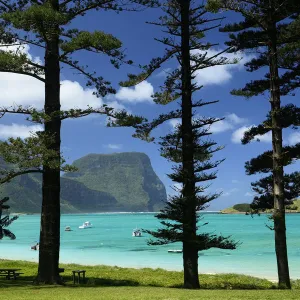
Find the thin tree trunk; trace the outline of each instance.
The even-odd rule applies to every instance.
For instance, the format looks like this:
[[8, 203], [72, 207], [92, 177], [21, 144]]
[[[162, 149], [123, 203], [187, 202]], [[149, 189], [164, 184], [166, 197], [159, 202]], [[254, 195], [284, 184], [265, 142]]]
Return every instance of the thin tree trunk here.
[[[42, 193], [43, 194], [40, 235], [39, 262], [38, 274], [37, 281], [49, 284], [61, 283], [58, 270], [59, 262], [60, 236], [60, 170], [44, 167], [43, 178]], [[45, 64], [45, 111], [46, 115], [50, 116], [55, 112], [60, 111], [60, 76], [59, 53], [59, 47], [58, 30], [57, 34], [53, 33], [46, 43]], [[48, 148], [55, 151], [57, 155], [53, 159], [59, 166], [60, 158], [60, 137], [61, 121], [58, 115], [45, 123], [45, 134], [51, 136], [53, 140]], [[54, 9], [58, 10], [58, 0], [52, 0], [51, 3]]]
[[194, 168], [194, 143], [192, 121], [192, 96], [191, 92], [192, 88], [191, 81], [190, 51], [189, 16], [190, 0], [180, 0], [181, 12], [181, 43], [182, 65], [182, 124], [181, 128], [182, 132], [182, 165], [184, 178], [182, 194], [186, 205], [185, 204], [183, 231], [184, 238], [183, 241], [183, 257], [184, 279], [184, 288], [195, 289], [200, 287], [199, 283], [198, 268], [198, 252], [195, 245], [196, 229], [196, 212]]
[[280, 115], [279, 115], [281, 106], [280, 91], [278, 67], [277, 48], [277, 44], [276, 23], [272, 21], [272, 16], [271, 19], [271, 26], [270, 30], [271, 36], [269, 48], [270, 85], [271, 98], [272, 132], [273, 163], [274, 196], [274, 211], [273, 216], [274, 220], [275, 246], [277, 261], [279, 287], [291, 289], [289, 271], [286, 238], [285, 205], [284, 207], [284, 173], [282, 159], [282, 128], [280, 122]]

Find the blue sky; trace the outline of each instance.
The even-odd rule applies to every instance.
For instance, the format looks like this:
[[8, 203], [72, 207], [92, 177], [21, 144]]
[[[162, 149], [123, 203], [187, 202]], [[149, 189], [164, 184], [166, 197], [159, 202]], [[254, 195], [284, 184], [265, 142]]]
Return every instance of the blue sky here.
[[[264, 151], [271, 148], [271, 142], [270, 135], [263, 136], [260, 143], [254, 142], [249, 145], [241, 145], [240, 140], [245, 129], [262, 121], [269, 110], [268, 95], [248, 100], [230, 95], [230, 90], [241, 87], [252, 78], [258, 78], [263, 72], [252, 74], [247, 73], [242, 64], [253, 56], [253, 54], [241, 54], [241, 62], [233, 66], [226, 66], [207, 69], [196, 77], [197, 82], [204, 85], [203, 89], [195, 94], [195, 98], [208, 101], [217, 99], [221, 101], [198, 112], [202, 115], [220, 117], [226, 117], [226, 119], [212, 127], [212, 138], [226, 148], [215, 155], [215, 159], [225, 158], [226, 159], [219, 167], [218, 179], [214, 180], [210, 188], [210, 192], [223, 191], [222, 196], [211, 203], [209, 210], [216, 210], [238, 203], [252, 201], [253, 195], [249, 183], [260, 176], [245, 176], [244, 162]], [[118, 92], [104, 99], [98, 99], [92, 95], [92, 90], [85, 87], [85, 82], [83, 77], [73, 72], [70, 68], [63, 66], [61, 80], [62, 108], [79, 107], [83, 108], [88, 104], [95, 107], [107, 103], [117, 108], [126, 108], [132, 113], [145, 116], [150, 120], [158, 114], [176, 107], [176, 103], [165, 107], [154, 104], [151, 100], [151, 94], [156, 91], [164, 79], [164, 71], [177, 65], [173, 62], [168, 63], [145, 82], [134, 88], [118, 88], [118, 82], [126, 79], [126, 74], [139, 72], [137, 68], [123, 65], [119, 71], [111, 66], [107, 57], [80, 51], [75, 58], [82, 61], [82, 65], [89, 65], [89, 69], [95, 71], [106, 79], [111, 81]], [[149, 144], [131, 137], [133, 130], [129, 128], [105, 128], [105, 118], [93, 115], [81, 119], [64, 121], [62, 128], [62, 149], [65, 157], [69, 163], [89, 153], [108, 153], [134, 151], [143, 152], [150, 157], [154, 170], [166, 186], [168, 192], [173, 193], [171, 181], [165, 175], [170, 172], [172, 164], [160, 157], [158, 146], [154, 144]], [[155, 8], [136, 13], [92, 12], [72, 24], [83, 30], [101, 30], [114, 35], [122, 40], [124, 49], [128, 58], [132, 59], [137, 64], [147, 64], [151, 58], [159, 56], [163, 53], [164, 47], [153, 39], [162, 36], [160, 28], [149, 24], [144, 21], [156, 21], [161, 12]], [[0, 88], [1, 92], [0, 99], [3, 106], [16, 104], [31, 105], [41, 108], [43, 104], [43, 84], [34, 79], [20, 75], [1, 73]], [[28, 137], [30, 131], [38, 130], [40, 126], [27, 123], [23, 117], [17, 116], [6, 116], [1, 119], [0, 128], [0, 139], [5, 139], [10, 136]], [[214, 30], [206, 37], [211, 43], [221, 43], [214, 51], [222, 49], [226, 35]], [[285, 130], [284, 135], [285, 144], [292, 144], [300, 141], [300, 135], [297, 131]], [[37, 61], [42, 61], [42, 54], [39, 50], [32, 47], [26, 47], [22, 50]], [[155, 135], [163, 135], [172, 130], [175, 122], [168, 122], [155, 131]], [[223, 24], [238, 17], [229, 13]], [[292, 97], [285, 97], [282, 103], [290, 103], [296, 100]], [[297, 170], [298, 165], [294, 163], [287, 171]]]

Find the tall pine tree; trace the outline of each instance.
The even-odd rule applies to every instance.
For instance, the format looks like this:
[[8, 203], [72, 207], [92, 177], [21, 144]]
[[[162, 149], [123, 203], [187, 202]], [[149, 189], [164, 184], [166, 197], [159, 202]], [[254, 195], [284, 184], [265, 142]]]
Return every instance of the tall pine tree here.
[[[94, 112], [111, 116], [119, 121], [114, 124], [127, 126], [134, 123], [139, 123], [143, 119], [127, 115], [125, 111], [117, 112], [105, 105], [97, 110], [89, 107], [85, 110], [75, 109], [67, 111], [60, 111], [60, 84], [61, 64], [67, 65], [86, 76], [88, 86], [95, 86], [97, 96], [104, 96], [110, 93], [115, 93], [114, 88], [101, 76], [97, 77], [94, 73], [81, 66], [77, 60], [73, 58], [76, 52], [84, 50], [107, 55], [114, 66], [118, 68], [121, 63], [131, 63], [131, 61], [125, 61], [121, 42], [113, 36], [102, 31], [89, 32], [71, 28], [74, 20], [85, 15], [86, 12], [93, 10], [110, 10], [119, 12], [125, 9], [128, 3], [128, 10], [134, 10], [133, 3], [151, 5], [157, 1], [133, 0], [129, 1], [107, 0], [90, 0], [76, 1], [45, 0], [39, 1], [22, 0], [18, 1], [1, 1], [0, 8], [2, 23], [2, 41], [13, 43], [26, 43], [40, 48], [44, 53], [44, 64], [40, 65], [28, 60], [27, 56], [11, 55], [6, 59], [7, 53], [0, 53], [5, 60], [0, 60], [0, 72], [13, 72], [33, 77], [45, 83], [45, 103], [43, 112], [30, 108], [2, 108], [2, 113], [21, 113], [28, 114], [30, 120], [44, 124], [45, 134], [52, 138], [47, 148], [53, 151], [53, 155], [48, 158], [54, 165], [60, 165], [61, 123], [62, 119], [80, 117]], [[60, 239], [60, 168], [50, 168], [47, 163], [43, 168], [43, 177], [42, 192], [43, 196], [40, 238], [39, 265], [37, 281], [47, 283], [60, 283], [60, 277], [58, 272]]]
[[[251, 207], [254, 212], [258, 213], [267, 209], [270, 209], [274, 207], [273, 186], [269, 185], [273, 179], [273, 175], [268, 175], [268, 176], [257, 181], [251, 184], [253, 189], [258, 195], [254, 197]], [[273, 164], [272, 155], [272, 151], [267, 151], [245, 163], [246, 174], [251, 175], [260, 173], [265, 174], [271, 173]], [[300, 195], [299, 185], [300, 181], [300, 177], [299, 172], [294, 172], [290, 174], [284, 174], [284, 190], [285, 206], [290, 206], [293, 200]], [[299, 121], [300, 119], [299, 108], [292, 104], [288, 104], [281, 108], [280, 115], [280, 123], [283, 128], [296, 128], [300, 125]], [[271, 131], [271, 117], [269, 113], [266, 119], [259, 126], [254, 126], [245, 132], [242, 142], [244, 145], [255, 139], [260, 139], [256, 137], [265, 134]], [[290, 165], [300, 158], [300, 143], [283, 147], [282, 164], [286, 166]], [[286, 86], [292, 91], [291, 87]]]
[[[149, 65], [144, 68], [144, 72], [137, 76], [130, 74], [129, 81], [120, 84], [124, 86], [130, 86], [146, 79], [165, 62], [174, 59], [179, 66], [168, 73], [160, 92], [154, 94], [153, 98], [156, 103], [165, 105], [178, 100], [179, 108], [168, 113], [161, 115], [150, 123], [139, 126], [135, 135], [148, 141], [154, 140], [150, 135], [152, 130], [161, 124], [171, 119], [176, 118], [180, 120], [174, 132], [168, 134], [160, 139], [161, 155], [176, 164], [173, 168], [173, 173], [169, 175], [172, 180], [182, 185], [176, 196], [171, 196], [165, 206], [156, 217], [161, 220], [162, 228], [155, 231], [148, 231], [155, 239], [149, 242], [153, 245], [159, 245], [177, 242], [182, 242], [183, 252], [184, 288], [199, 289], [198, 262], [198, 252], [212, 248], [235, 249], [237, 244], [227, 237], [203, 232], [203, 225], [198, 222], [201, 218], [197, 211], [205, 209], [211, 201], [217, 198], [219, 194], [206, 194], [205, 191], [210, 181], [216, 178], [216, 171], [212, 171], [222, 162], [218, 161], [212, 162], [211, 159], [214, 153], [222, 148], [217, 146], [215, 142], [209, 139], [210, 134], [209, 127], [220, 119], [209, 117], [197, 117], [195, 111], [218, 101], [211, 101], [193, 100], [194, 93], [203, 88], [194, 81], [197, 72], [206, 68], [229, 63], [227, 59], [218, 55], [208, 56], [208, 50], [212, 47], [210, 43], [204, 41], [205, 32], [218, 26], [215, 22], [221, 19], [210, 19], [201, 1], [175, 0], [164, 1], [162, 8], [165, 14], [161, 17], [159, 22], [149, 22], [152, 24], [163, 27], [168, 36], [157, 41], [163, 43], [167, 48], [163, 57], [153, 59]], [[202, 111], [196, 111], [202, 116]]]
[[[272, 144], [273, 148], [272, 155], [273, 189], [274, 199], [274, 211], [273, 215], [275, 236], [275, 245], [279, 282], [279, 287], [284, 288], [291, 288], [289, 272], [286, 239], [285, 208], [284, 202], [285, 198], [284, 193], [284, 175], [282, 157], [283, 153], [282, 148], [282, 127], [280, 123], [281, 99], [281, 81], [290, 82], [283, 76], [279, 77], [279, 70], [281, 61], [280, 50], [292, 45], [299, 38], [299, 32], [291, 27], [291, 23], [297, 17], [300, 10], [300, 2], [296, 0], [252, 0], [248, 1], [230, 0], [209, 0], [208, 5], [211, 10], [225, 9], [234, 11], [240, 14], [244, 19], [237, 23], [230, 24], [222, 28], [221, 31], [230, 33], [230, 40], [227, 45], [234, 48], [234, 51], [243, 51], [259, 49], [258, 56], [250, 61], [247, 65], [249, 71], [255, 71], [264, 67], [268, 67], [268, 72], [263, 80], [254, 81], [249, 84], [243, 89], [233, 91], [232, 93], [238, 96], [243, 96], [250, 97], [261, 93], [261, 87], [264, 85], [263, 91], [268, 90], [270, 95], [270, 101], [271, 107], [270, 111], [272, 135]], [[288, 70], [285, 74], [290, 75]], [[295, 75], [291, 78], [297, 78]]]

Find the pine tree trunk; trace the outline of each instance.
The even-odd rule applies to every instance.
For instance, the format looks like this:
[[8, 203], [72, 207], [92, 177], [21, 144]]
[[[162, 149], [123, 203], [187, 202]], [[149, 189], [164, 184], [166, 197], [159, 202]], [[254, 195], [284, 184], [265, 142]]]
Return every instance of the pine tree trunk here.
[[195, 289], [199, 288], [198, 263], [198, 252], [194, 243], [196, 235], [196, 213], [194, 161], [194, 143], [192, 121], [192, 94], [190, 56], [190, 49], [189, 18], [190, 0], [180, 0], [181, 12], [181, 43], [182, 65], [182, 124], [181, 128], [182, 132], [182, 165], [184, 178], [182, 194], [185, 202], [183, 232], [183, 257], [184, 279], [184, 288]]
[[272, 131], [273, 164], [274, 194], [274, 211], [273, 215], [274, 221], [275, 243], [279, 283], [279, 288], [291, 288], [289, 272], [286, 238], [285, 205], [284, 207], [284, 173], [282, 159], [282, 128], [280, 122], [280, 115], [279, 115], [281, 107], [280, 91], [278, 67], [276, 23], [271, 20], [271, 26], [269, 32], [271, 33], [271, 37], [268, 51], [269, 51], [270, 84], [271, 99]]
[[[44, 167], [42, 191], [42, 205], [39, 254], [39, 264], [37, 281], [48, 284], [62, 283], [58, 272], [59, 262], [60, 236], [60, 170]], [[46, 43], [45, 64], [45, 113], [49, 116], [54, 112], [60, 111], [60, 76], [59, 53], [59, 43], [58, 34], [52, 34]], [[57, 116], [45, 123], [45, 133], [53, 137], [53, 141], [48, 148], [53, 150], [58, 154], [52, 159], [59, 163], [60, 159], [60, 137], [61, 121], [59, 116]], [[53, 8], [58, 10], [58, 0], [51, 0]]]

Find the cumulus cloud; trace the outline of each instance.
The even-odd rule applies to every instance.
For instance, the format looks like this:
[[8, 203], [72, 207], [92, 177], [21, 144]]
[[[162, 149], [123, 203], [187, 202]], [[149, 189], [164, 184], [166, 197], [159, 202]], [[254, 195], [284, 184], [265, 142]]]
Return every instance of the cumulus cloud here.
[[[246, 62], [253, 58], [253, 57], [240, 52], [236, 54], [234, 53], [223, 53], [220, 57], [225, 57], [231, 60], [239, 59], [238, 63], [220, 66], [216, 66], [203, 69], [196, 72], [196, 77], [195, 79], [198, 84], [203, 85], [211, 85], [215, 84], [217, 85], [221, 85], [231, 80], [235, 72], [243, 69]], [[221, 52], [223, 49], [215, 50], [210, 50], [212, 49], [206, 51], [196, 50], [192, 53], [207, 53], [207, 58], [211, 57]]]
[[[231, 141], [234, 143], [241, 143], [241, 139], [243, 138], [245, 132], [255, 125], [250, 125], [252, 126], [243, 126], [236, 130], [232, 133]], [[272, 141], [272, 134], [273, 133], [269, 132], [263, 135], [259, 135], [255, 136], [255, 139], [259, 139], [262, 142], [267, 142], [267, 143]]]
[[120, 89], [115, 96], [116, 99], [126, 102], [132, 103], [149, 102], [153, 102], [152, 99], [151, 95], [153, 95], [154, 91], [152, 84], [146, 81], [144, 81], [131, 88], [125, 87], [121, 87]]
[[[253, 56], [248, 55], [240, 53], [235, 54], [233, 53], [225, 53], [220, 56], [225, 57], [231, 60], [240, 59], [238, 63], [234, 64], [215, 66], [196, 71], [196, 77], [195, 79], [198, 84], [203, 85], [221, 85], [231, 80], [235, 72], [243, 69], [246, 62], [250, 60]], [[222, 51], [221, 49], [217, 50], [210, 50], [204, 51], [199, 50], [195, 50], [191, 53], [197, 54], [195, 53], [207, 53], [207, 58], [211, 57]]]
[[210, 126], [210, 132], [215, 133], [219, 133], [230, 130], [234, 128], [233, 124], [225, 120], [221, 120], [221, 121], [214, 123]]
[[210, 131], [213, 133], [219, 133], [224, 132], [229, 130], [233, 130], [236, 126], [237, 125], [245, 123], [247, 123], [248, 120], [244, 118], [242, 118], [233, 113], [226, 115], [224, 120], [214, 123], [210, 126]]
[[42, 64], [40, 57], [34, 57], [29, 53], [30, 47], [28, 44], [21, 44], [23, 45], [17, 44], [13, 44], [15, 45], [5, 46], [1, 46], [0, 44], [0, 50], [8, 52], [12, 52], [18, 54], [26, 54], [27, 58], [37, 64]]
[[294, 132], [290, 134], [288, 138], [288, 140], [289, 144], [294, 145], [298, 143], [300, 143], [300, 133], [298, 132]]
[[33, 125], [29, 126], [12, 123], [13, 124], [9, 125], [0, 124], [0, 139], [2, 139], [4, 140], [10, 137], [17, 138], [15, 137], [19, 137], [23, 139], [28, 137], [33, 133], [37, 131], [42, 131], [43, 129], [44, 128], [40, 125]]
[[169, 120], [169, 125], [170, 123], [171, 127], [176, 128], [179, 124], [180, 126], [181, 122], [180, 119], [171, 119], [173, 120]]
[[[247, 122], [248, 120], [244, 118], [242, 118], [233, 113], [226, 115], [224, 120], [220, 120], [219, 122], [214, 123], [210, 126], [209, 127], [210, 132], [215, 133], [219, 133], [224, 132], [229, 130], [233, 130], [237, 125], [242, 124]], [[181, 121], [178, 119], [173, 119], [169, 121], [169, 125], [173, 128], [175, 128]]]
[[247, 122], [249, 121], [245, 118], [238, 117], [236, 114], [232, 113], [230, 115], [229, 113], [226, 117], [227, 121], [228, 120], [233, 124], [242, 124]]
[[[43, 108], [44, 102], [44, 85], [43, 83], [28, 76], [22, 75], [0, 73], [0, 91], [1, 89], [0, 100], [1, 106], [21, 105], [24, 106], [32, 106], [38, 109]], [[90, 106], [96, 108], [102, 106], [104, 102], [101, 98], [97, 98], [93, 93], [94, 89], [84, 89], [77, 81], [63, 80], [61, 83], [61, 109], [66, 110], [73, 108], [79, 108], [84, 109]], [[124, 109], [124, 106], [115, 101], [105, 103], [116, 109]]]
[[[40, 109], [44, 107], [44, 83], [36, 79], [29, 76], [10, 73], [0, 73], [0, 91], [1, 89], [0, 100], [1, 106], [10, 106], [14, 105], [31, 106]], [[104, 104], [103, 100], [93, 95], [94, 89], [88, 88], [83, 88], [77, 81], [63, 80], [61, 83], [61, 108], [64, 110], [75, 108], [85, 109], [89, 106], [97, 108]], [[1, 50], [25, 53], [29, 58], [37, 63], [41, 63], [40, 58], [38, 57], [32, 57], [29, 52], [30, 48], [27, 44], [21, 47], [15, 45], [11, 47], [2, 47]], [[116, 109], [124, 109], [123, 105], [114, 100], [115, 101], [108, 101], [105, 103]]]
[[103, 146], [106, 146], [104, 147], [115, 150], [117, 149], [120, 149], [124, 146], [121, 144], [108, 144]]

